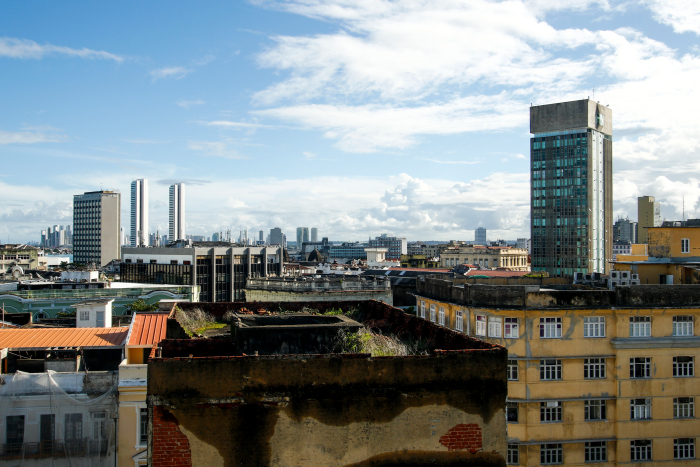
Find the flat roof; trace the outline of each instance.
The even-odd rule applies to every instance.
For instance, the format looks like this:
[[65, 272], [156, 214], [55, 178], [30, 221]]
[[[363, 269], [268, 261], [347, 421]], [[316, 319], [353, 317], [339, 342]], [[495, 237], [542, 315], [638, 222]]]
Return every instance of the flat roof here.
[[115, 328], [60, 328], [42, 329], [38, 328], [24, 329], [0, 329], [0, 348], [28, 350], [44, 350], [52, 348], [71, 348], [80, 347], [86, 349], [106, 349], [124, 346], [128, 330], [125, 326]]

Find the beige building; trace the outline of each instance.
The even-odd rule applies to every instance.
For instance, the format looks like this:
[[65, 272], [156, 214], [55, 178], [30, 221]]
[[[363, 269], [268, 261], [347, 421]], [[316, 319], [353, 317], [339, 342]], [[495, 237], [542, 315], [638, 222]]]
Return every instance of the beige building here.
[[641, 286], [618, 288], [614, 290], [545, 290], [535, 286], [512, 286], [454, 285], [451, 281], [428, 278], [417, 283], [418, 316], [491, 343], [504, 345], [508, 350], [508, 464], [532, 466], [553, 464], [582, 465], [593, 463], [607, 466], [643, 463], [647, 465], [696, 465], [696, 438], [700, 432], [700, 422], [696, 419], [694, 405], [700, 391], [693, 367], [700, 343], [700, 286]]
[[[39, 264], [38, 249], [34, 247], [23, 244], [6, 244], [0, 246], [0, 274], [7, 273], [5, 274], [21, 276], [23, 271], [29, 269], [39, 269]], [[18, 265], [22, 271], [13, 272], [13, 268]]]
[[526, 249], [515, 248], [504, 246], [494, 246], [496, 247], [464, 245], [445, 249], [440, 255], [440, 260], [441, 266], [447, 268], [456, 266], [462, 264], [472, 264], [487, 268], [501, 268], [513, 271], [530, 271], [530, 266], [528, 263], [528, 253]]
[[661, 226], [660, 204], [656, 202], [654, 196], [645, 196], [641, 197], [638, 197], [638, 243], [648, 243], [648, 228]]
[[120, 193], [112, 191], [96, 191], [74, 196], [73, 212], [74, 222], [73, 249], [74, 263], [92, 264], [98, 267], [105, 266], [113, 260], [120, 258], [121, 198]]

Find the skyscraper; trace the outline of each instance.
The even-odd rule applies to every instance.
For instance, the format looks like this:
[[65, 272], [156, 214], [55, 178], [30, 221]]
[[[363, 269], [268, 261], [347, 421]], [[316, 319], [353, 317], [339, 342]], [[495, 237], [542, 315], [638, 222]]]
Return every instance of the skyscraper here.
[[120, 258], [120, 228], [121, 200], [120, 193], [109, 191], [96, 191], [74, 196], [73, 248], [74, 262], [86, 264], [92, 263], [98, 266], [103, 266], [113, 260]]
[[311, 228], [311, 234], [310, 241], [313, 242], [318, 242], [318, 230], [316, 227], [312, 227], [314, 228]]
[[551, 276], [572, 276], [575, 272], [594, 273], [607, 273], [612, 254], [612, 110], [589, 99], [530, 107], [531, 154], [531, 205], [532, 271], [547, 271]]
[[638, 198], [638, 243], [648, 243], [648, 227], [660, 227], [662, 224], [660, 212], [660, 205], [653, 196], [643, 196]]
[[137, 179], [132, 182], [131, 187], [131, 232], [130, 239], [132, 247], [141, 246], [146, 246], [149, 244], [148, 219], [148, 183], [147, 179]]
[[271, 245], [275, 245], [284, 246], [284, 236], [282, 230], [278, 227], [276, 227], [270, 230], [269, 239], [269, 244]]
[[168, 241], [171, 242], [187, 238], [185, 236], [185, 183], [177, 183], [169, 186], [169, 232]]
[[485, 228], [483, 227], [478, 227], [475, 231], [475, 245], [486, 245], [486, 238], [487, 232]]
[[298, 227], [297, 230], [297, 240], [296, 238], [297, 245], [297, 249], [301, 249], [304, 242], [308, 242], [309, 240], [309, 228], [307, 227]]

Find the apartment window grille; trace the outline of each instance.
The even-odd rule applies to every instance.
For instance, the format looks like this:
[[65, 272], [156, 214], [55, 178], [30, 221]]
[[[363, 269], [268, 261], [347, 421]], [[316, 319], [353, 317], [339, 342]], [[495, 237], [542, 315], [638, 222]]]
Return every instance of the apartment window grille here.
[[439, 307], [439, 316], [438, 314], [439, 320], [439, 325], [441, 326], [445, 326], [445, 311], [444, 307]]
[[695, 438], [678, 438], [674, 440], [674, 459], [695, 459]]
[[425, 301], [421, 301], [420, 308], [420, 313], [421, 318], [426, 318], [426, 312]]
[[10, 454], [22, 452], [22, 445], [24, 441], [25, 423], [25, 416], [23, 415], [6, 416], [6, 452], [8, 449]]
[[512, 402], [507, 402], [506, 410], [506, 414], [507, 422], [510, 423], [518, 423], [518, 403]]
[[651, 419], [651, 398], [641, 398], [637, 399], [630, 399], [630, 420], [636, 420]]
[[606, 379], [606, 362], [604, 358], [590, 358], [588, 359], [584, 359], [584, 379]]
[[464, 331], [463, 326], [463, 311], [461, 310], [457, 310], [456, 313], [455, 326], [456, 330], [462, 332]]
[[694, 418], [694, 397], [679, 397], [673, 399], [673, 418]]
[[518, 361], [516, 360], [508, 360], [507, 367], [507, 379], [510, 381], [517, 381], [519, 377], [518, 374]]
[[681, 253], [690, 253], [689, 239], [687, 238], [683, 238], [685, 239], [681, 239]]
[[145, 407], [141, 407], [139, 411], [139, 440], [141, 445], [146, 445], [148, 441], [148, 409]]
[[694, 357], [688, 356], [679, 356], [677, 357], [673, 357], [673, 377], [694, 377]]
[[513, 339], [515, 338], [519, 338], [519, 325], [518, 318], [510, 318], [506, 317], [504, 325], [504, 337]]
[[431, 322], [435, 322], [436, 320], [436, 308], [434, 304], [431, 304], [430, 307], [430, 320]]
[[651, 321], [649, 316], [637, 316], [635, 317], [630, 317], [630, 337], [651, 337]]
[[562, 403], [559, 401], [549, 401], [547, 402], [540, 402], [540, 422], [562, 422]]
[[519, 465], [519, 444], [508, 444], [507, 451], [507, 465]]
[[631, 450], [631, 461], [648, 461], [652, 460], [652, 440], [633, 440], [630, 442]]
[[643, 357], [641, 358], [630, 358], [630, 378], [651, 378], [651, 358], [647, 357]]
[[541, 465], [562, 464], [563, 462], [563, 448], [561, 443], [557, 443], [555, 444], [545, 444], [541, 445], [540, 460]]
[[605, 337], [605, 317], [584, 317], [584, 337], [589, 338], [596, 338]]
[[586, 400], [584, 404], [585, 417], [584, 417], [586, 421], [599, 421], [606, 420], [606, 400]]
[[562, 338], [562, 317], [553, 317], [551, 318], [540, 318], [540, 338]]
[[488, 317], [488, 337], [501, 338], [501, 317]]
[[673, 316], [673, 336], [693, 336], [694, 334], [693, 316]]
[[65, 437], [66, 441], [71, 440], [73, 441], [83, 439], [83, 413], [73, 413], [71, 414], [65, 414], [64, 421], [64, 427]]
[[603, 441], [597, 442], [585, 442], [585, 462], [603, 462], [607, 461], [607, 442]]
[[540, 380], [562, 380], [562, 360], [558, 359], [545, 359], [540, 361]]
[[486, 336], [486, 316], [480, 315], [476, 315], [475, 318], [476, 325], [475, 334], [478, 336]]
[[80, 311], [80, 319], [81, 321], [85, 321], [89, 320], [89, 310], [82, 310], [84, 311]]

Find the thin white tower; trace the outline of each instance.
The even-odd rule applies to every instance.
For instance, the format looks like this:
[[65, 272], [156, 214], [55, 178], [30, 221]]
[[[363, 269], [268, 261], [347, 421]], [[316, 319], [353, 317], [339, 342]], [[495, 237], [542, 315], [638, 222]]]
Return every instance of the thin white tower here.
[[177, 183], [170, 186], [169, 191], [169, 234], [168, 241], [171, 242], [176, 241], [181, 239], [185, 239], [185, 183]]
[[132, 247], [147, 246], [149, 237], [148, 226], [148, 183], [147, 179], [137, 179], [132, 182], [131, 187], [131, 230], [130, 243]]

